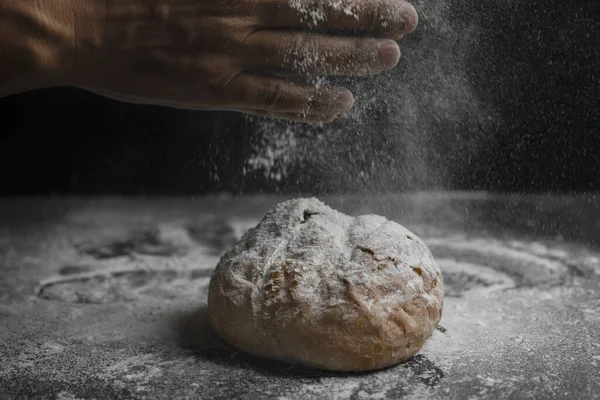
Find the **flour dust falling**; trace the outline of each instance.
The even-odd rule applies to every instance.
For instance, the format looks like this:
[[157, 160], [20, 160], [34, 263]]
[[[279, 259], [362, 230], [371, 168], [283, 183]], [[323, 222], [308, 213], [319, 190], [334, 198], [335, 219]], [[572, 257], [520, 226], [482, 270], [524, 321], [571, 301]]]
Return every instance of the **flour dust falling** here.
[[[395, 69], [373, 77], [361, 78], [310, 78], [314, 84], [334, 83], [349, 87], [357, 101], [347, 115], [334, 123], [320, 126], [309, 126], [277, 120], [248, 117], [253, 127], [246, 169], [247, 176], [279, 189], [316, 192], [355, 191], [388, 192], [410, 190], [447, 188], [470, 172], [470, 168], [484, 158], [492, 137], [486, 134], [498, 119], [494, 110], [480, 101], [468, 77], [467, 60], [477, 49], [480, 31], [475, 20], [463, 17], [469, 10], [460, 10], [460, 5], [446, 0], [415, 0], [413, 4], [420, 16], [417, 30], [399, 41], [403, 57]], [[323, 17], [319, 1], [305, 2], [292, 0], [307, 20], [316, 23]], [[359, 11], [359, 3], [345, 0], [331, 0], [327, 7], [342, 7], [350, 16]]]

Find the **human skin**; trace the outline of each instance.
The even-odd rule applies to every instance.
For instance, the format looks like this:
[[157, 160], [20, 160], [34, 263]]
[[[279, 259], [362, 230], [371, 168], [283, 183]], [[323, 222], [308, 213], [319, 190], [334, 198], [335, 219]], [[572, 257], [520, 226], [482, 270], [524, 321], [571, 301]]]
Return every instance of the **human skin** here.
[[[353, 95], [344, 87], [303, 83], [290, 77], [323, 76], [368, 76], [393, 68], [399, 62], [400, 52], [397, 41], [415, 29], [418, 18], [414, 7], [401, 0], [301, 0], [230, 0], [0, 0], [0, 96], [55, 86], [75, 86], [123, 101], [202, 110], [228, 110], [311, 123], [330, 122], [351, 108], [354, 102]], [[295, 2], [319, 11], [317, 19], [309, 18], [293, 6]]]

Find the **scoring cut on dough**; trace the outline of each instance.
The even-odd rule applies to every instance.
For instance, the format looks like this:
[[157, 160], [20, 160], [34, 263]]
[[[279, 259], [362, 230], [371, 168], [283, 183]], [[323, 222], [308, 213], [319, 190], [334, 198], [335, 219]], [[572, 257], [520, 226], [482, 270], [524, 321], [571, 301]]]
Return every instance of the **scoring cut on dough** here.
[[441, 318], [443, 305], [443, 282], [441, 272], [431, 253], [421, 239], [401, 225], [376, 215], [366, 215], [353, 218], [332, 209], [315, 198], [290, 200], [275, 206], [256, 227], [248, 231], [234, 248], [223, 255], [212, 276], [209, 288], [208, 305], [209, 321], [216, 333], [232, 345], [250, 354], [335, 371], [365, 371], [379, 369], [405, 361], [417, 352], [431, 335]]

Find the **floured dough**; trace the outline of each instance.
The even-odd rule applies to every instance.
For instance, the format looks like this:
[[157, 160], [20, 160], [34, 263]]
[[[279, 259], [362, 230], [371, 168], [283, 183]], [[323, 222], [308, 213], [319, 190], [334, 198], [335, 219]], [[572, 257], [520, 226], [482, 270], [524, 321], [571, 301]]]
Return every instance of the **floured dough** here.
[[236, 246], [222, 257], [212, 276], [209, 289], [208, 308], [211, 326], [223, 339], [247, 353], [333, 371], [364, 371], [378, 369], [407, 360], [419, 350], [440, 321], [443, 305], [443, 282], [440, 269], [423, 241], [401, 225], [376, 215], [367, 215], [353, 218], [332, 209], [316, 199], [297, 199], [282, 203], [273, 208], [256, 227], [247, 232]]

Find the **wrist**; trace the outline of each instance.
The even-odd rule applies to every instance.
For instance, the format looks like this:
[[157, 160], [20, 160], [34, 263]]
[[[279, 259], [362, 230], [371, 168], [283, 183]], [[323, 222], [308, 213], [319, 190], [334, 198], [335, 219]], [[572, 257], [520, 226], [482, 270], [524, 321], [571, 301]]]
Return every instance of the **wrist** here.
[[104, 0], [42, 0], [33, 2], [20, 0], [0, 0], [0, 75], [0, 96], [53, 86], [71, 85], [84, 73], [83, 69], [88, 65], [88, 54], [94, 54], [94, 50], [101, 45], [103, 28], [102, 10], [98, 7], [103, 4]]

